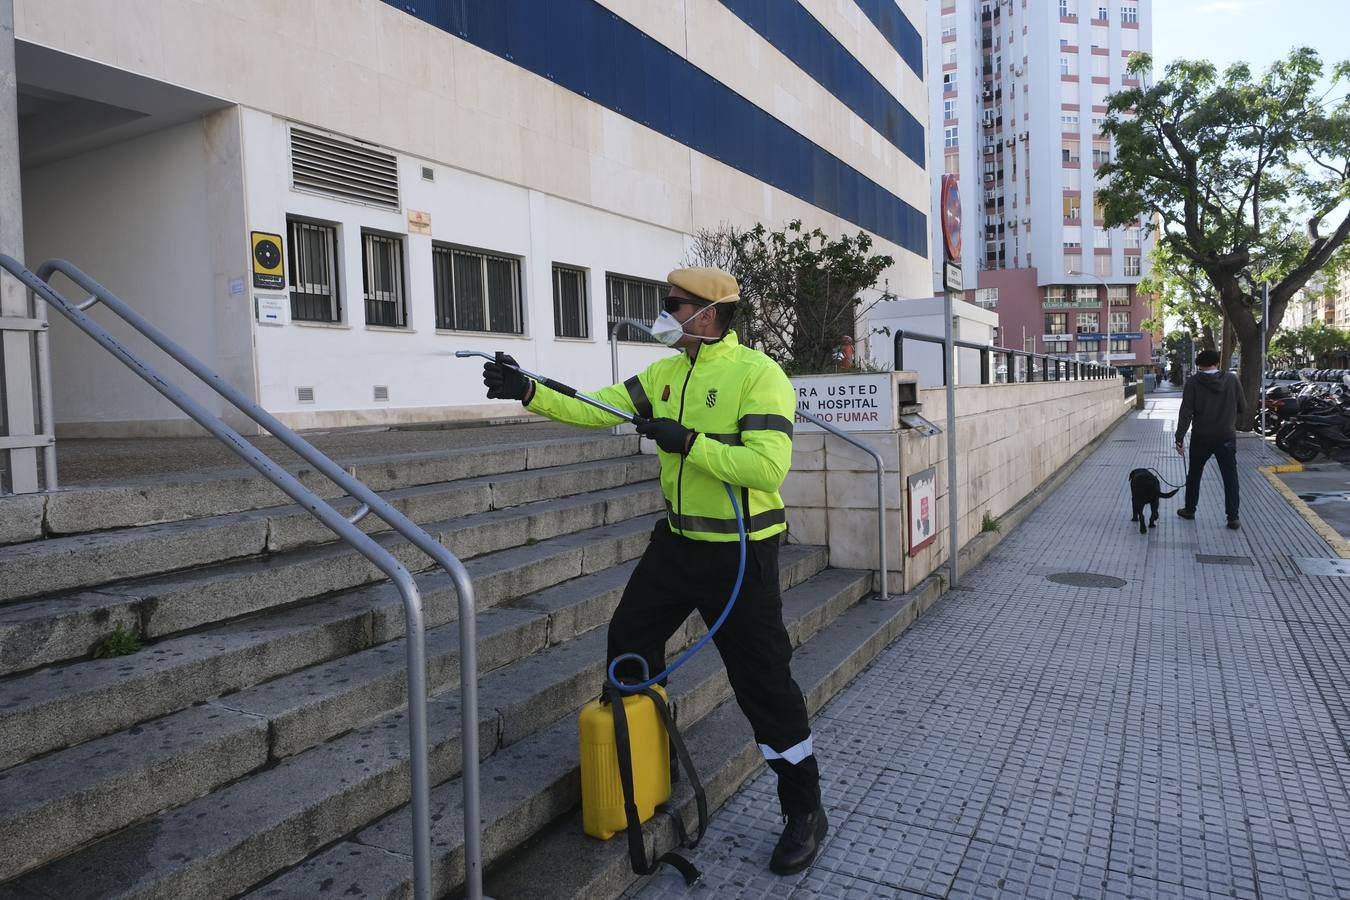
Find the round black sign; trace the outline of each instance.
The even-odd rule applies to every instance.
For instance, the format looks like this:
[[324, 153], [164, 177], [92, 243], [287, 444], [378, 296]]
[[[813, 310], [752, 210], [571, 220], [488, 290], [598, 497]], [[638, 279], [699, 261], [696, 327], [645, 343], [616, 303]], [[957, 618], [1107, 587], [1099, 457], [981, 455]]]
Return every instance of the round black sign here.
[[275, 269], [280, 263], [280, 249], [274, 241], [263, 239], [257, 242], [254, 248], [254, 256], [259, 265], [267, 269]]

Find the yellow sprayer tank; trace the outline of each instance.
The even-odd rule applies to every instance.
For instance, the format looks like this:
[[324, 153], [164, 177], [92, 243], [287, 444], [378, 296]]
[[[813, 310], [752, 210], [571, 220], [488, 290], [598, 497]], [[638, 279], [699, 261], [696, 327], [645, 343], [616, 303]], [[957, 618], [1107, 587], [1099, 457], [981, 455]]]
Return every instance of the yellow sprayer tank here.
[[[579, 726], [583, 827], [585, 834], [605, 840], [626, 829], [627, 823], [615, 741], [613, 713], [609, 704], [594, 699], [581, 710]], [[623, 700], [630, 736], [635, 803], [640, 821], [644, 822], [653, 815], [656, 807], [669, 799], [671, 794], [669, 743], [664, 723], [653, 701], [643, 694], [627, 695]], [[665, 699], [665, 691], [658, 685], [653, 688]]]

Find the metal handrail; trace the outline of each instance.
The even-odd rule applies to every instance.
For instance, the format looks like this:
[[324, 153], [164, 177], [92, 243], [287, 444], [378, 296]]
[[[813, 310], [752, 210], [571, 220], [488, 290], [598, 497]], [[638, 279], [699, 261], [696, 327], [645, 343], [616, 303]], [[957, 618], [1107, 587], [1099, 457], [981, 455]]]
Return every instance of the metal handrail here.
[[[1027, 381], [1096, 380], [1116, 377], [1120, 374], [1115, 367], [1049, 354], [1042, 354], [953, 339], [953, 348], [971, 349], [981, 352], [981, 385], [998, 383], [993, 377], [992, 356], [1003, 355], [1009, 378], [1013, 375], [1016, 358], [1021, 357], [1026, 360]], [[908, 339], [937, 344], [945, 344], [945, 337], [901, 330], [894, 332], [894, 363], [897, 370], [903, 369], [903, 340]], [[945, 353], [943, 359], [943, 385], [947, 382], [948, 376]], [[1048, 377], [1052, 364], [1055, 378]], [[1033, 377], [1037, 371], [1041, 378]]]
[[[420, 900], [431, 897], [429, 786], [426, 716], [426, 670], [424, 626], [420, 596], [414, 577], [391, 553], [355, 526], [365, 511], [345, 517], [175, 384], [168, 381], [82, 311], [101, 302], [263, 428], [362, 503], [446, 570], [456, 587], [459, 609], [461, 680], [462, 779], [464, 795], [465, 893], [474, 900], [482, 897], [479, 807], [476, 629], [473, 588], [464, 565], [443, 546], [369, 488], [229, 384], [88, 275], [64, 260], [48, 260], [35, 274], [10, 257], [0, 253], [0, 266], [25, 283], [33, 291], [320, 521], [389, 577], [402, 597], [406, 621], [407, 667], [415, 896]], [[92, 295], [81, 304], [73, 304], [47, 281], [58, 270]]]
[[887, 586], [888, 565], [884, 493], [884, 462], [879, 453], [848, 433], [799, 407], [794, 414], [811, 422], [869, 454], [876, 463], [877, 473], [879, 560], [880, 568], [880, 595], [878, 599], [884, 601], [890, 599]]
[[624, 326], [633, 326], [645, 330], [647, 324], [628, 318], [620, 318], [610, 323], [609, 332], [609, 339], [611, 355], [612, 383], [617, 384], [619, 380], [618, 365], [618, 332]]

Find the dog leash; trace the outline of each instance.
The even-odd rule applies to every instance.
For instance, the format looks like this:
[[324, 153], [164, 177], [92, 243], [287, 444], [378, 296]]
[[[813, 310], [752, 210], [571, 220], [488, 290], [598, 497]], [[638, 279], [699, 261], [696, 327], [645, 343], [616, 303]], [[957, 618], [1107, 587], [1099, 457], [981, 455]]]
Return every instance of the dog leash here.
[[1177, 489], [1184, 487], [1186, 479], [1188, 476], [1188, 471], [1184, 472], [1182, 485], [1174, 484], [1166, 479], [1157, 469], [1151, 467], [1146, 470], [1154, 474], [1158, 479], [1169, 487]]

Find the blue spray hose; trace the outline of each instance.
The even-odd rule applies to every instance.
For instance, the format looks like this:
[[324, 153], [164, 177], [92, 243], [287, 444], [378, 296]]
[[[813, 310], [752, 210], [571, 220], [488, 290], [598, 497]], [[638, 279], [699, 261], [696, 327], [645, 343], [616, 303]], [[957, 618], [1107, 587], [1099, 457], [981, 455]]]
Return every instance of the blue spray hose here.
[[[723, 485], [730, 500], [737, 521], [740, 546], [739, 564], [736, 580], [730, 595], [722, 611], [705, 635], [662, 672], [653, 677], [648, 677], [649, 671], [645, 658], [635, 653], [621, 654], [611, 661], [607, 671], [608, 681], [622, 693], [634, 693], [650, 687], [666, 679], [709, 641], [723, 624], [737, 601], [745, 573], [747, 554], [747, 537], [740, 509], [731, 486], [724, 481]], [[639, 662], [645, 680], [631, 685], [619, 681], [614, 670], [621, 662], [631, 659]]]

